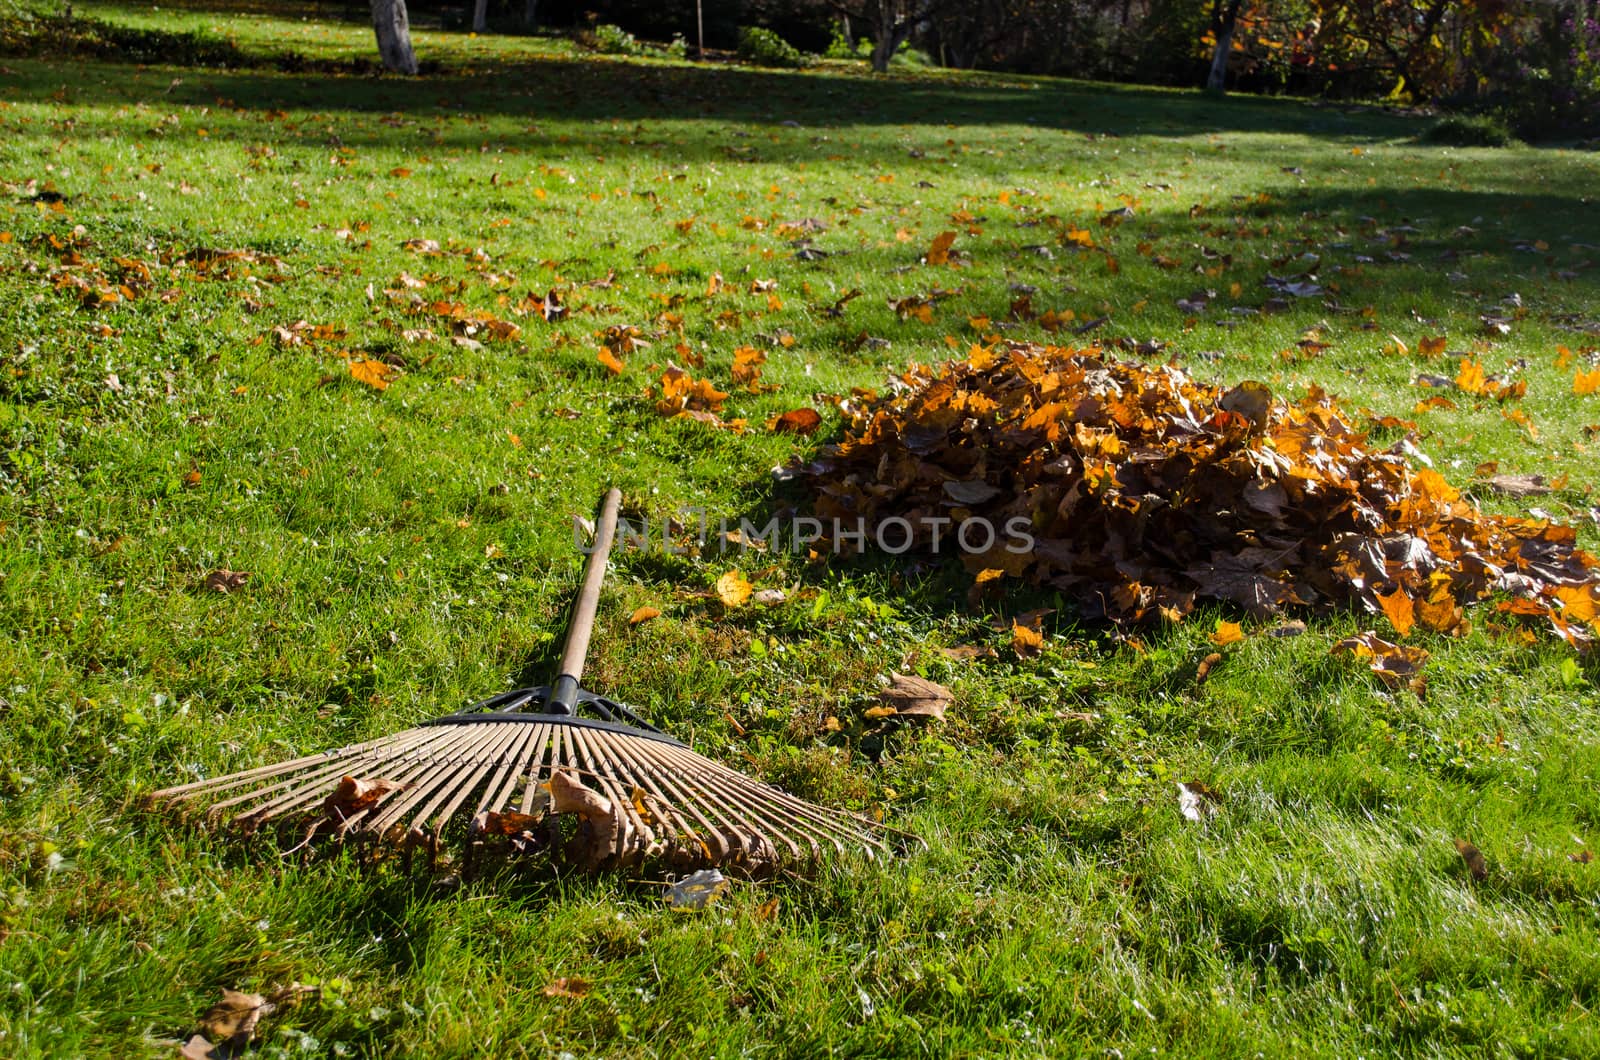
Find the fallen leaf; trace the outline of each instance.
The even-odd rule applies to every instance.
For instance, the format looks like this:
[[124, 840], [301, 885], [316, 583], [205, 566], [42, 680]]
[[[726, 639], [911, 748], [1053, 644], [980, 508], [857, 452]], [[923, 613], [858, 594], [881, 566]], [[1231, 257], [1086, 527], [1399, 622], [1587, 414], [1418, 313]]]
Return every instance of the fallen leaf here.
[[1215, 631], [1210, 638], [1213, 644], [1222, 647], [1235, 643], [1244, 639], [1244, 633], [1242, 627], [1239, 623], [1217, 620]]
[[1204, 683], [1212, 672], [1224, 659], [1220, 653], [1214, 652], [1203, 658], [1197, 667], [1195, 678], [1197, 684]]
[[219, 1060], [221, 1054], [215, 1051], [213, 1044], [201, 1034], [194, 1034], [179, 1049], [180, 1060]]
[[940, 266], [949, 264], [950, 250], [958, 234], [954, 231], [943, 231], [935, 237], [926, 256], [926, 263], [931, 266]]
[[381, 391], [389, 387], [397, 374], [396, 370], [386, 362], [369, 358], [350, 361], [348, 370], [351, 377], [368, 386]]
[[787, 595], [784, 590], [776, 588], [766, 588], [755, 591], [750, 598], [755, 603], [763, 606], [772, 607], [784, 603], [787, 599]]
[[662, 612], [656, 608], [648, 606], [644, 606], [635, 610], [628, 620], [630, 625], [638, 625], [656, 618], [660, 616]]
[[938, 719], [942, 719], [946, 709], [953, 700], [953, 693], [946, 687], [913, 675], [891, 674], [891, 685], [879, 693], [879, 701], [883, 706], [892, 708], [896, 714]]
[[1570, 861], [1580, 864], [1589, 864], [1593, 859], [1592, 851], [1585, 849], [1584, 850], [1566, 855]]
[[1489, 874], [1486, 858], [1475, 845], [1458, 837], [1454, 842], [1455, 847], [1467, 866], [1472, 877], [1476, 881], [1481, 881], [1487, 878]]
[[1037, 654], [1042, 650], [1044, 643], [1043, 634], [1039, 631], [1020, 624], [1013, 624], [1011, 631], [1012, 637], [1012, 647], [1016, 654], [1023, 657], [1029, 657]]
[[724, 606], [731, 609], [743, 606], [752, 594], [753, 588], [750, 582], [737, 570], [730, 570], [717, 579], [715, 590], [718, 597]]
[[996, 658], [997, 654], [992, 646], [965, 644], [940, 648], [941, 653], [952, 660], [963, 661], [969, 661], [981, 658]]
[[1543, 476], [1536, 474], [1496, 474], [1486, 479], [1486, 485], [1495, 492], [1511, 496], [1540, 496], [1552, 492], [1552, 488]]
[[243, 587], [252, 576], [250, 572], [235, 571], [224, 568], [211, 571], [206, 577], [204, 584], [207, 589], [227, 594]]
[[340, 780], [332, 793], [324, 800], [322, 807], [325, 818], [337, 824], [342, 824], [373, 808], [388, 795], [405, 789], [406, 785], [383, 778], [360, 778], [346, 774]]
[[1218, 814], [1220, 809], [1218, 796], [1207, 785], [1197, 781], [1177, 782], [1180, 813], [1187, 819], [1196, 823], [1202, 823]]
[[1390, 688], [1413, 684], [1430, 654], [1421, 648], [1401, 646], [1383, 640], [1370, 630], [1337, 642], [1331, 650], [1336, 655], [1345, 655], [1364, 662]]
[[545, 985], [540, 992], [546, 997], [555, 997], [571, 999], [580, 999], [588, 995], [592, 989], [592, 984], [588, 981], [576, 976], [558, 978]]
[[775, 918], [780, 904], [780, 899], [776, 895], [756, 908], [753, 912], [754, 919], [760, 922], [770, 921]]
[[1397, 588], [1387, 595], [1377, 594], [1376, 598], [1383, 612], [1389, 619], [1399, 637], [1407, 637], [1414, 626], [1416, 618], [1415, 604], [1411, 597], [1402, 589]]
[[225, 1044], [243, 1045], [252, 1037], [260, 1019], [272, 1013], [276, 1006], [260, 994], [247, 993], [224, 988], [222, 1000], [215, 1004], [200, 1017], [198, 1024], [200, 1034]]
[[804, 436], [810, 436], [821, 426], [822, 418], [819, 413], [810, 408], [798, 408], [775, 416], [767, 421], [766, 426], [769, 431], [780, 433], [792, 433]]
[[670, 885], [665, 896], [668, 905], [675, 910], [702, 910], [712, 904], [727, 888], [727, 880], [718, 869], [704, 869], [691, 874]]

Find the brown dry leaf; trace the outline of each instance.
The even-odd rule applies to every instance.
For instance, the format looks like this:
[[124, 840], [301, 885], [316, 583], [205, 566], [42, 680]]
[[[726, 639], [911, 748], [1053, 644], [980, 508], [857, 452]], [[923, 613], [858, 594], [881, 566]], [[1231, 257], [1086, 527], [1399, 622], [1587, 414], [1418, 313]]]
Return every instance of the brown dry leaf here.
[[352, 359], [349, 363], [349, 373], [351, 377], [368, 386], [381, 391], [389, 387], [398, 374], [395, 368], [383, 361], [370, 358]]
[[822, 416], [812, 408], [799, 408], [774, 416], [765, 423], [767, 430], [778, 433], [792, 433], [804, 436], [812, 435], [821, 426]]
[[1441, 335], [1434, 337], [1425, 336], [1418, 341], [1418, 353], [1425, 357], [1436, 357], [1441, 355], [1445, 352], [1447, 344], [1446, 336]]
[[730, 570], [717, 579], [715, 590], [718, 598], [724, 606], [731, 609], [740, 607], [748, 601], [754, 588], [739, 570]]
[[1589, 864], [1593, 859], [1592, 851], [1585, 849], [1584, 850], [1566, 855], [1570, 861], [1580, 864]]
[[1203, 658], [1197, 666], [1195, 680], [1197, 684], [1203, 684], [1208, 678], [1211, 673], [1224, 659], [1220, 652], [1212, 652]]
[[194, 1034], [180, 1048], [178, 1054], [181, 1060], [218, 1060], [220, 1054], [209, 1040], [200, 1034]]
[[198, 1027], [202, 1035], [221, 1043], [242, 1045], [252, 1037], [260, 1019], [272, 1013], [277, 1007], [262, 995], [222, 988], [223, 998], [199, 1018]]
[[553, 771], [544, 785], [550, 793], [552, 814], [574, 813], [580, 819], [581, 827], [566, 850], [567, 856], [584, 868], [597, 869], [611, 864], [628, 853], [636, 837], [629, 817], [606, 796], [586, 786], [564, 767]]
[[1476, 881], [1483, 881], [1488, 877], [1489, 871], [1486, 859], [1480, 850], [1474, 844], [1456, 837], [1454, 844], [1458, 852], [1467, 866], [1472, 877]]
[[593, 984], [588, 981], [576, 976], [558, 978], [545, 985], [540, 992], [546, 997], [555, 997], [571, 999], [580, 999], [586, 996], [591, 992]]
[[1331, 650], [1336, 655], [1346, 655], [1363, 662], [1390, 688], [1413, 684], [1430, 654], [1421, 648], [1398, 645], [1382, 640], [1371, 630], [1337, 642]]
[[953, 693], [946, 687], [913, 675], [891, 674], [891, 685], [878, 694], [880, 703], [900, 715], [942, 719], [946, 709], [953, 700]]
[[1211, 642], [1221, 648], [1245, 639], [1242, 627], [1239, 623], [1217, 620], [1215, 632], [1210, 637]]
[[346, 774], [340, 780], [332, 793], [324, 800], [322, 807], [325, 817], [336, 823], [343, 823], [373, 808], [388, 795], [404, 789], [406, 785], [383, 778], [360, 778]]
[[656, 608], [648, 606], [643, 606], [634, 611], [628, 620], [630, 625], [638, 625], [656, 618], [660, 617], [662, 612]]
[[754, 919], [760, 922], [770, 921], [776, 917], [780, 904], [780, 899], [776, 895], [757, 907], [753, 912]]
[[597, 360], [614, 375], [621, 375], [624, 370], [624, 364], [606, 345], [598, 348]]
[[1493, 474], [1486, 481], [1486, 485], [1495, 492], [1511, 496], [1538, 496], [1552, 493], [1552, 487], [1543, 476], [1536, 474]]
[[942, 266], [949, 264], [950, 251], [953, 244], [958, 235], [956, 231], [943, 231], [935, 237], [926, 256], [926, 263], [931, 266]]
[[542, 821], [542, 816], [535, 814], [528, 814], [514, 811], [484, 813], [473, 822], [474, 831], [484, 835], [508, 837], [521, 835], [531, 831]]
[[950, 659], [961, 661], [969, 661], [981, 658], [996, 658], [997, 654], [993, 647], [986, 645], [977, 645], [965, 644], [941, 648], [940, 652]]
[[207, 589], [227, 594], [243, 587], [252, 576], [250, 572], [235, 571], [224, 568], [211, 571], [206, 577], [204, 584]]

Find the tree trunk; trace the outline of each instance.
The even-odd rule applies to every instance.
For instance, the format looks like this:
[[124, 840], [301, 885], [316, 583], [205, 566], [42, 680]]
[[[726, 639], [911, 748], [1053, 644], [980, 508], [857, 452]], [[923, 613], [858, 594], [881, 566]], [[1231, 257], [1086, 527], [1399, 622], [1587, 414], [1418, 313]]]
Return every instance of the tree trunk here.
[[874, 44], [871, 60], [871, 66], [874, 71], [881, 73], [887, 71], [891, 60], [899, 48], [909, 37], [915, 24], [909, 19], [900, 19], [881, 26]]
[[414, 76], [418, 71], [418, 64], [411, 44], [407, 12], [404, 0], [371, 0], [372, 17], [380, 56], [384, 67], [391, 72]]
[[538, 26], [538, 0], [525, 0], [522, 20], [524, 29], [530, 32], [537, 30]]
[[475, 0], [472, 22], [472, 33], [483, 33], [487, 31], [487, 12], [488, 0]]
[[1207, 91], [1221, 93], [1225, 91], [1227, 67], [1238, 16], [1243, 0], [1227, 0], [1227, 7], [1223, 6], [1222, 0], [1214, 0], [1212, 11], [1212, 30], [1215, 37], [1215, 49], [1206, 84]]

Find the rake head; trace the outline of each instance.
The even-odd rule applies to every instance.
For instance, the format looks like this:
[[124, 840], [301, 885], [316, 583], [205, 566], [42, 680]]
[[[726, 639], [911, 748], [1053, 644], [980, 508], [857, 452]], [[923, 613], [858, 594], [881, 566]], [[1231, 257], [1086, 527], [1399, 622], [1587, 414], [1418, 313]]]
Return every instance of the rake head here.
[[628, 868], [650, 860], [671, 867], [730, 866], [752, 874], [853, 849], [872, 855], [887, 853], [890, 830], [866, 818], [813, 805], [707, 759], [643, 721], [631, 708], [579, 688], [609, 551], [614, 540], [621, 494], [613, 488], [604, 499], [556, 679], [551, 686], [509, 691], [401, 733], [311, 756], [154, 792], [152, 802], [204, 807], [207, 819], [252, 830], [278, 822], [304, 826], [302, 845], [320, 835], [366, 838], [383, 845], [428, 846], [436, 854], [453, 821], [467, 821], [468, 851], [501, 840], [516, 851], [545, 850], [558, 860], [588, 869]]
[[716, 865], [756, 874], [854, 850], [873, 856], [888, 853], [889, 829], [864, 817], [819, 807], [712, 761], [645, 723], [627, 706], [578, 688], [574, 704], [593, 717], [560, 712], [555, 689], [540, 687], [507, 692], [397, 734], [294, 760], [160, 790], [150, 797], [154, 802], [203, 809], [207, 821], [252, 831], [277, 823], [303, 826], [305, 841], [323, 835], [374, 840], [383, 846], [424, 846], [437, 853], [453, 823], [464, 822], [469, 851], [500, 841], [516, 852], [543, 851], [558, 861], [590, 870], [631, 868], [648, 862], [676, 869]]

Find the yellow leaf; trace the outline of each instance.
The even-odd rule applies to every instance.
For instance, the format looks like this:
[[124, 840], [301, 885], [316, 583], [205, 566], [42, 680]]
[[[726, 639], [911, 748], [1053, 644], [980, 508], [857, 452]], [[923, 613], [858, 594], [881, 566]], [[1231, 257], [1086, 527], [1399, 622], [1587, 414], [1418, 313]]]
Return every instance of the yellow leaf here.
[[1020, 624], [1014, 624], [1012, 628], [1012, 647], [1019, 655], [1026, 656], [1038, 653], [1043, 647], [1044, 639], [1041, 633]]
[[629, 625], [637, 625], [651, 620], [660, 616], [661, 612], [656, 608], [648, 606], [638, 608], [630, 617], [629, 620]]
[[1406, 637], [1413, 627], [1416, 619], [1415, 604], [1411, 597], [1402, 589], [1396, 588], [1390, 595], [1377, 595], [1378, 603], [1400, 637]]
[[603, 365], [614, 375], [620, 375], [624, 370], [624, 365], [608, 347], [602, 345], [599, 349], [597, 359]]
[[349, 364], [349, 374], [358, 381], [377, 390], [386, 390], [394, 378], [394, 369], [383, 361], [368, 358], [360, 360], [352, 360]]
[[1487, 388], [1487, 380], [1481, 364], [1469, 358], [1462, 358], [1459, 363], [1459, 369], [1456, 384], [1464, 391], [1471, 394], [1483, 394]]
[[1600, 367], [1588, 372], [1579, 371], [1575, 373], [1573, 384], [1573, 392], [1577, 395], [1586, 395], [1600, 393]]
[[1239, 623], [1218, 620], [1215, 631], [1210, 638], [1211, 642], [1219, 647], [1228, 645], [1244, 639], [1244, 633]]
[[738, 570], [731, 570], [720, 577], [716, 584], [716, 593], [725, 607], [736, 608], [747, 602], [753, 590], [752, 586]]

